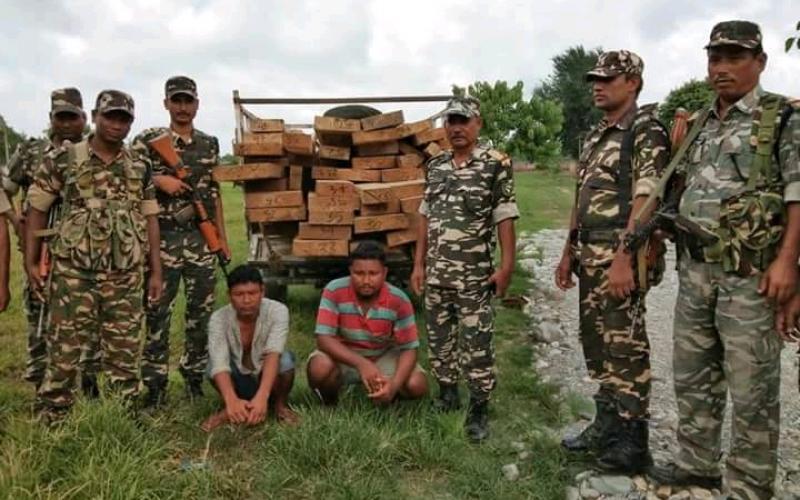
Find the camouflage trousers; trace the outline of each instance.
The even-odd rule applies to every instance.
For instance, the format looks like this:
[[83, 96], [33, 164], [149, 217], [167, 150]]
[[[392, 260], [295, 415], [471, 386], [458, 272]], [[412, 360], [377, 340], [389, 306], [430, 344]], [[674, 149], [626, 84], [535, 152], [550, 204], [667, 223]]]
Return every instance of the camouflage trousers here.
[[184, 283], [186, 299], [184, 352], [180, 359], [179, 370], [186, 380], [203, 381], [207, 362], [208, 324], [215, 302], [216, 272], [216, 262], [214, 254], [210, 253], [200, 231], [162, 231], [160, 251], [164, 286], [162, 299], [157, 306], [147, 309], [147, 337], [143, 355], [142, 374], [146, 387], [166, 387], [169, 368], [169, 348], [171, 319], [181, 279]]
[[650, 348], [645, 325], [645, 294], [636, 290], [631, 296], [621, 300], [613, 297], [608, 292], [608, 266], [582, 266], [579, 275], [579, 292], [580, 338], [589, 375], [600, 385], [595, 400], [614, 406], [621, 417], [627, 419], [649, 418], [648, 410], [651, 386]]
[[143, 282], [142, 271], [124, 272], [83, 272], [75, 270], [62, 260], [55, 260], [50, 291], [51, 325], [48, 348], [48, 361], [43, 382], [37, 394], [37, 405], [44, 413], [57, 416], [66, 412], [73, 404], [77, 373], [81, 353], [94, 336], [99, 341], [102, 369], [111, 390], [128, 399], [136, 396], [138, 389], [138, 357], [143, 318]]
[[472, 398], [478, 401], [487, 401], [495, 386], [493, 333], [494, 325], [494, 313], [491, 301], [493, 293], [488, 287], [475, 290], [458, 290], [432, 286], [428, 286], [425, 294], [426, 324], [430, 354], [431, 369], [437, 381], [442, 384], [456, 384], [463, 372]]
[[679, 417], [678, 433], [679, 451], [677, 462], [680, 466], [699, 475], [716, 476], [720, 475], [721, 434], [728, 391], [732, 401], [732, 424], [731, 443], [726, 464], [726, 482], [733, 499], [767, 499], [772, 497], [776, 468], [779, 431], [780, 340], [773, 327], [774, 311], [766, 300], [757, 292], [760, 276], [743, 277], [723, 272], [720, 264], [696, 262], [685, 256], [679, 264], [680, 287], [675, 311], [674, 334], [674, 375]]
[[[47, 360], [47, 332], [50, 327], [49, 312], [47, 306], [34, 296], [25, 277], [23, 287], [23, 302], [27, 323], [28, 342], [27, 347], [28, 356], [24, 380], [32, 383], [38, 388], [43, 381]], [[98, 343], [99, 339], [95, 336], [82, 346], [82, 350], [80, 363], [82, 376], [96, 376], [100, 367], [100, 352]], [[38, 326], [41, 318], [41, 332]]]

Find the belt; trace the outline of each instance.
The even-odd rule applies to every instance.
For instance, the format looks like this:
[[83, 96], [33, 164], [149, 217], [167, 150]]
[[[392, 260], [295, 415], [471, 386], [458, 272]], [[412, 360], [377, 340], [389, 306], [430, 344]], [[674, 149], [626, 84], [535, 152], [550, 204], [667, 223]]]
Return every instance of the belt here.
[[572, 231], [569, 238], [573, 241], [578, 241], [583, 244], [607, 243], [614, 244], [618, 244], [620, 235], [623, 230], [619, 228], [611, 229], [591, 229], [579, 228]]
[[159, 226], [160, 231], [183, 232], [191, 232], [198, 228], [193, 221], [187, 224], [181, 224], [177, 222], [174, 218], [158, 218]]

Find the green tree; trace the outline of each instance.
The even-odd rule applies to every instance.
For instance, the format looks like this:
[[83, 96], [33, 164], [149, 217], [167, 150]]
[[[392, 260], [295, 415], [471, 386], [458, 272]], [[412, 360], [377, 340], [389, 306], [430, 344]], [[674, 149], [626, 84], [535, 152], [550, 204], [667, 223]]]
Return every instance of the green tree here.
[[787, 38], [785, 42], [785, 52], [789, 52], [795, 45], [798, 50], [800, 50], [800, 22], [798, 22], [796, 26], [796, 31], [798, 32], [795, 36]]
[[453, 94], [474, 96], [480, 100], [483, 125], [481, 136], [483, 140], [491, 142], [492, 146], [509, 154], [514, 158], [532, 162], [549, 167], [557, 163], [560, 156], [560, 145], [558, 137], [563, 121], [560, 107], [557, 103], [538, 97], [524, 98], [524, 89], [521, 80], [510, 87], [506, 81], [497, 81], [493, 84], [479, 81], [472, 84], [465, 88], [453, 85]]
[[693, 79], [684, 83], [680, 86], [670, 91], [658, 111], [659, 119], [670, 128], [676, 110], [681, 107], [692, 113], [710, 105], [714, 98], [714, 93], [710, 86], [704, 81]]
[[572, 156], [577, 157], [581, 139], [601, 117], [601, 112], [594, 107], [590, 86], [585, 79], [585, 75], [595, 64], [603, 49], [599, 48], [587, 51], [582, 45], [569, 48], [553, 58], [553, 72], [535, 91], [535, 95], [550, 100], [560, 103], [564, 118], [564, 124], [560, 135], [564, 152]]
[[239, 159], [238, 157], [234, 155], [229, 153], [229, 154], [222, 155], [219, 160], [220, 165], [235, 165], [239, 163]]
[[[0, 134], [3, 134], [0, 138], [0, 165], [5, 165], [8, 161], [8, 156], [12, 155], [18, 144], [26, 139], [25, 135], [16, 131], [8, 125], [2, 115], [0, 115]], [[6, 155], [6, 143], [8, 152]]]

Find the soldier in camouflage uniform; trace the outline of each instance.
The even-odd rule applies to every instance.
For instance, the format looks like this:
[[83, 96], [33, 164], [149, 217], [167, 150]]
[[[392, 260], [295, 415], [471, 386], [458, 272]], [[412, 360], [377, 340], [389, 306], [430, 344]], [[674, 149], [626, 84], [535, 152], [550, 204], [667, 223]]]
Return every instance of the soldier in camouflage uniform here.
[[188, 186], [171, 174], [159, 155], [147, 145], [147, 141], [165, 133], [171, 134], [174, 147], [188, 170], [196, 190], [202, 197], [210, 217], [215, 223], [227, 254], [222, 205], [218, 184], [211, 178], [211, 170], [219, 161], [219, 147], [217, 138], [197, 130], [193, 124], [199, 103], [195, 81], [182, 75], [166, 80], [164, 105], [170, 115], [170, 126], [147, 129], [136, 137], [132, 147], [146, 156], [152, 164], [157, 195], [162, 210], [159, 216], [161, 258], [164, 271], [164, 299], [158, 306], [147, 311], [147, 338], [143, 357], [142, 376], [148, 391], [146, 406], [162, 404], [166, 395], [169, 353], [169, 340], [171, 317], [181, 279], [184, 281], [186, 297], [184, 352], [180, 360], [180, 371], [185, 380], [188, 394], [193, 397], [202, 395], [202, 384], [207, 363], [208, 323], [215, 301], [216, 261], [197, 226]]
[[597, 410], [594, 422], [576, 437], [564, 439], [561, 444], [569, 451], [598, 451], [598, 465], [604, 468], [633, 473], [648, 465], [648, 411], [651, 382], [649, 343], [645, 327], [645, 289], [641, 288], [634, 271], [637, 259], [620, 243], [626, 232], [633, 229], [636, 214], [654, 188], [659, 175], [670, 158], [668, 132], [655, 116], [655, 105], [637, 106], [637, 97], [642, 87], [643, 60], [627, 49], [602, 53], [595, 67], [587, 73], [587, 81], [591, 82], [595, 106], [603, 111], [604, 117], [585, 139], [579, 162], [576, 203], [572, 213], [571, 232], [555, 277], [556, 285], [563, 290], [575, 286], [570, 276], [574, 272], [579, 276], [580, 314], [580, 337], [589, 374], [600, 386], [594, 398]]
[[775, 305], [786, 302], [797, 288], [800, 239], [800, 118], [798, 103], [764, 91], [758, 81], [766, 63], [759, 26], [747, 21], [727, 21], [714, 26], [707, 47], [708, 79], [717, 94], [713, 105], [693, 118], [699, 133], [678, 165], [687, 177], [679, 208], [681, 214], [718, 236], [716, 242], [702, 243], [680, 232], [679, 272], [680, 286], [675, 312], [674, 337], [674, 377], [679, 416], [677, 435], [680, 448], [673, 463], [651, 469], [650, 476], [657, 483], [684, 486], [720, 487], [721, 432], [728, 392], [732, 401], [732, 430], [725, 475], [727, 493], [734, 499], [767, 499], [773, 496], [779, 429], [780, 339], [774, 328]]
[[[76, 143], [82, 139], [86, 120], [81, 94], [77, 88], [64, 88], [51, 91], [51, 104], [49, 137], [44, 139], [32, 138], [20, 144], [6, 166], [3, 178], [3, 189], [7, 191], [10, 198], [20, 192], [22, 213], [27, 211], [27, 192], [33, 181], [34, 172], [42, 162], [45, 156], [60, 146], [65, 140]], [[40, 299], [33, 295], [26, 276], [24, 284], [23, 298], [28, 327], [28, 359], [25, 380], [33, 383], [38, 389], [43, 379], [46, 362], [46, 343], [45, 336], [47, 311]], [[82, 357], [82, 385], [85, 395], [97, 396], [96, 375], [99, 369], [99, 348], [94, 342], [86, 345]], [[20, 241], [25, 242], [25, 218], [20, 216], [16, 225]], [[42, 320], [42, 329], [38, 328], [40, 316]]]
[[[33, 234], [45, 226], [46, 214], [55, 200], [61, 197], [63, 208], [52, 243], [53, 266], [50, 287], [51, 330], [48, 347], [48, 360], [43, 383], [37, 394], [37, 407], [45, 419], [52, 422], [61, 418], [72, 406], [76, 373], [81, 349], [94, 335], [100, 339], [102, 367], [109, 387], [125, 398], [134, 398], [139, 390], [138, 363], [139, 341], [143, 317], [145, 292], [151, 301], [157, 301], [161, 293], [160, 263], [157, 252], [150, 252], [159, 242], [157, 221], [158, 205], [147, 164], [123, 145], [133, 121], [134, 104], [130, 95], [114, 90], [105, 90], [98, 95], [95, 109], [92, 113], [96, 131], [78, 144], [66, 144], [46, 155], [40, 168], [36, 171], [29, 195], [26, 265], [34, 287], [40, 290], [45, 286], [36, 268], [40, 244]], [[143, 268], [148, 255], [151, 274], [146, 288], [143, 281]]]
[[8, 215], [12, 209], [11, 205], [4, 191], [0, 188], [0, 312], [5, 311], [8, 306], [10, 300], [9, 279], [10, 251], [10, 246], [7, 221]]
[[[493, 334], [494, 315], [491, 300], [493, 295], [503, 296], [509, 284], [514, 267], [515, 238], [514, 220], [520, 215], [515, 200], [511, 160], [504, 153], [478, 146], [477, 141], [481, 126], [480, 105], [477, 99], [456, 97], [450, 100], [443, 114], [448, 138], [454, 148], [430, 159], [427, 164], [425, 196], [419, 210], [422, 216], [412, 279], [412, 289], [419, 295], [425, 287], [425, 306], [431, 368], [440, 386], [437, 408], [448, 411], [460, 407], [457, 385], [460, 375], [464, 373], [470, 393], [470, 404], [465, 428], [470, 440], [480, 441], [488, 437], [488, 401], [495, 386]], [[500, 269], [495, 270], [493, 263], [495, 226], [501, 249]]]

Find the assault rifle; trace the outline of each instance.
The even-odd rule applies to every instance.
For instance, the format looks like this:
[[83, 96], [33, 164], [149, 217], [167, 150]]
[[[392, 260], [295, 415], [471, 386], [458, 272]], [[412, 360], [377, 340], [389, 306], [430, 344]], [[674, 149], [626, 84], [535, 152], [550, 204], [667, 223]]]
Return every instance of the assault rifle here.
[[42, 239], [41, 243], [37, 268], [37, 272], [41, 278], [46, 283], [45, 288], [39, 297], [33, 297], [40, 299], [42, 303], [40, 309], [37, 324], [37, 334], [40, 339], [45, 325], [45, 319], [49, 309], [47, 294], [51, 292], [52, 276], [52, 257], [49, 249], [48, 238], [55, 234], [55, 225], [60, 218], [61, 205], [60, 201], [50, 207], [48, 214], [47, 228], [37, 232], [36, 236]]
[[167, 132], [148, 141], [148, 145], [153, 149], [172, 172], [173, 176], [189, 185], [192, 205], [196, 224], [210, 251], [216, 255], [223, 273], [227, 276], [227, 266], [231, 259], [229, 254], [223, 247], [216, 227], [210, 218], [202, 199], [191, 176], [173, 146], [171, 135]]

